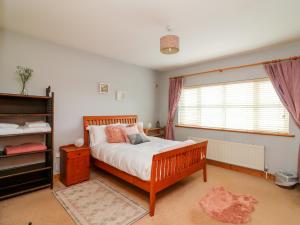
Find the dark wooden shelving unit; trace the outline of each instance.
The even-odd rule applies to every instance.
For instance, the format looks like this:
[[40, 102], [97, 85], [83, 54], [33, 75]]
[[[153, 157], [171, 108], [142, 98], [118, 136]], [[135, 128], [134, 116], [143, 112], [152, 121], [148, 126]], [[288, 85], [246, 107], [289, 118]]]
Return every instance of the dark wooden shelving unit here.
[[[0, 167], [0, 200], [38, 190], [44, 188], [53, 187], [53, 140], [54, 102], [54, 94], [53, 92], [47, 96], [41, 96], [27, 95], [27, 96], [16, 94], [0, 93], [0, 122], [11, 122], [15, 120], [15, 123], [25, 122], [30, 117], [30, 121], [39, 120], [43, 120], [49, 123], [51, 127], [51, 132], [44, 132], [24, 133], [16, 134], [0, 135], [0, 145], [3, 146], [6, 144], [13, 145], [17, 143], [19, 138], [26, 138], [28, 135], [28, 143], [34, 137], [38, 135], [42, 135], [47, 148], [46, 150], [33, 152], [21, 153], [10, 155], [0, 154], [0, 164], [6, 160], [12, 160], [17, 158], [22, 160], [25, 157], [37, 155], [43, 155], [43, 162], [36, 162], [28, 163], [28, 161], [15, 165], [13, 164], [6, 168]], [[11, 161], [6, 161], [6, 166]]]

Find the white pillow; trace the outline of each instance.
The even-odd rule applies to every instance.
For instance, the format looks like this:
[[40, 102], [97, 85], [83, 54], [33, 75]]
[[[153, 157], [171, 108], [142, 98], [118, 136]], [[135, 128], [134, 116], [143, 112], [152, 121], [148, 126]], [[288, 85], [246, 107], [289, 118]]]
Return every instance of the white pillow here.
[[137, 122], [136, 125], [137, 123], [137, 127], [139, 131], [139, 132], [144, 133], [143, 126], [143, 122]]
[[118, 123], [116, 124], [111, 124], [109, 125], [118, 126], [119, 125], [120, 126], [124, 126], [125, 127], [129, 125], [129, 124], [122, 123]]
[[98, 144], [107, 142], [105, 131], [105, 129], [106, 125], [92, 125], [88, 126], [90, 141], [90, 146], [92, 147]]

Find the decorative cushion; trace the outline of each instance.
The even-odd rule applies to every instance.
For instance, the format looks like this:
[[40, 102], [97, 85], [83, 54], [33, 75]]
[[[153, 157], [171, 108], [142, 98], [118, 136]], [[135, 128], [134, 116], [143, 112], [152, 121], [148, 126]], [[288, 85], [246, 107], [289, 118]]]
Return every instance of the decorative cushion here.
[[[90, 125], [85, 129], [89, 130], [89, 132], [90, 146], [92, 147], [98, 144], [107, 142], [107, 136], [105, 132], [105, 127], [108, 125]], [[126, 126], [129, 124], [123, 124], [118, 123], [114, 124], [109, 125], [111, 126]]]
[[132, 134], [127, 136], [131, 144], [135, 144], [134, 145], [146, 142], [147, 142], [151, 141], [142, 133], [138, 133], [136, 134]]
[[126, 135], [136, 134], [140, 132], [139, 131], [137, 127], [137, 125], [133, 125], [135, 126], [125, 127], [124, 130], [126, 133]]
[[123, 132], [124, 130], [124, 135], [127, 143], [130, 143], [130, 140], [128, 139], [128, 135], [137, 134], [139, 133], [139, 131], [136, 124], [134, 124], [131, 126], [124, 127]]
[[107, 138], [107, 142], [110, 143], [125, 143], [126, 141], [126, 139], [124, 135], [124, 126], [118, 125], [117, 126], [113, 125], [108, 125], [107, 127], [106, 125], [105, 131]]
[[140, 133], [144, 133], [143, 126], [143, 122], [139, 122], [135, 123], [128, 125], [128, 127], [137, 126], [137, 128]]

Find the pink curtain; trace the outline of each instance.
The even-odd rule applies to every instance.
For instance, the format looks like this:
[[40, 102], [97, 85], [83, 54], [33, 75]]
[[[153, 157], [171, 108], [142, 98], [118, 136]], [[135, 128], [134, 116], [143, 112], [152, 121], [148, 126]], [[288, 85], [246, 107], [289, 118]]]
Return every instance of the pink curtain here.
[[[279, 97], [286, 108], [287, 109], [297, 125], [300, 129], [300, 59], [292, 60], [275, 63], [267, 64], [265, 66], [265, 70], [266, 70], [273, 85]], [[299, 148], [298, 157], [298, 180], [300, 184], [300, 150]]]
[[168, 114], [168, 119], [166, 127], [166, 139], [173, 140], [174, 140], [174, 132], [173, 123], [175, 116], [176, 111], [180, 97], [183, 85], [183, 79], [182, 77], [178, 77], [178, 78], [169, 79], [169, 95]]

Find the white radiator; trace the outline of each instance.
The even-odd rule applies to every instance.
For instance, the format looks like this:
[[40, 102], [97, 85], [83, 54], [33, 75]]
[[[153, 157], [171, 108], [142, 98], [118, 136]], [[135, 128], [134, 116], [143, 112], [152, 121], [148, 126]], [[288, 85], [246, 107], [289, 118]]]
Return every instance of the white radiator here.
[[214, 139], [209, 139], [194, 137], [188, 137], [192, 140], [199, 141], [208, 140], [207, 159], [209, 159], [226, 163], [254, 169], [264, 171], [265, 167], [264, 162], [265, 153], [264, 150], [264, 146], [262, 146], [247, 144], [232, 142], [223, 141]]

